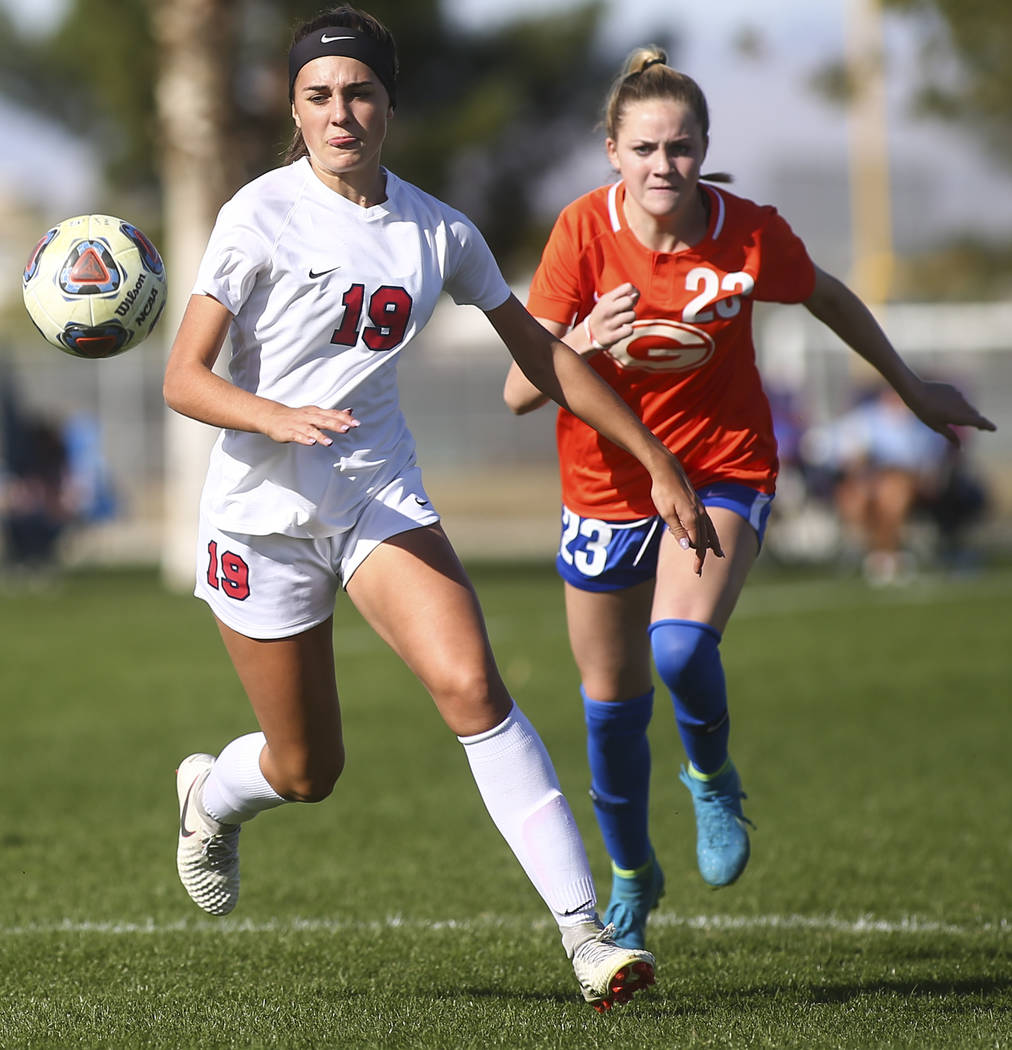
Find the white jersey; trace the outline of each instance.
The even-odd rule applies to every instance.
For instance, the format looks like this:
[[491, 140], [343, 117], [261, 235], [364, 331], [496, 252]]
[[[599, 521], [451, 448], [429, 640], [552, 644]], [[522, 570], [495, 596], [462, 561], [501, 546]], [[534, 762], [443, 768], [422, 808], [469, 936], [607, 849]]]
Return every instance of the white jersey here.
[[387, 171], [385, 202], [363, 209], [325, 186], [304, 158], [250, 182], [222, 207], [198, 272], [194, 293], [213, 296], [232, 313], [230, 376], [238, 387], [292, 407], [352, 408], [361, 425], [345, 435], [335, 434], [332, 446], [277, 443], [260, 434], [224, 429], [212, 451], [202, 506], [211, 521], [222, 530], [257, 535], [330, 536], [351, 527], [363, 502], [415, 460], [414, 442], [400, 409], [396, 379], [396, 358], [428, 320], [443, 290], [459, 304], [471, 304], [487, 311], [503, 304], [511, 292], [481, 234], [467, 217]]

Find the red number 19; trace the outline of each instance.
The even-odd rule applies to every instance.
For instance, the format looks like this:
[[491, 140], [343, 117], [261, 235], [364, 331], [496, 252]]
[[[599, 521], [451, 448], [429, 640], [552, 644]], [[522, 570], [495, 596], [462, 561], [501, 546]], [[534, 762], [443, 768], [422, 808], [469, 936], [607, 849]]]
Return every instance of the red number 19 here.
[[214, 589], [221, 588], [226, 596], [242, 601], [249, 597], [250, 593], [248, 565], [242, 558], [229, 551], [223, 553], [219, 560], [216, 541], [210, 541], [208, 545], [209, 561], [207, 571], [207, 583]]
[[[393, 349], [404, 337], [410, 318], [412, 298], [403, 287], [383, 285], [370, 297], [367, 314], [372, 324], [362, 330], [362, 339], [371, 350], [382, 351]], [[342, 300], [345, 310], [341, 325], [333, 332], [330, 342], [335, 345], [354, 346], [358, 340], [360, 323], [364, 299], [364, 284], [353, 284], [345, 293]]]

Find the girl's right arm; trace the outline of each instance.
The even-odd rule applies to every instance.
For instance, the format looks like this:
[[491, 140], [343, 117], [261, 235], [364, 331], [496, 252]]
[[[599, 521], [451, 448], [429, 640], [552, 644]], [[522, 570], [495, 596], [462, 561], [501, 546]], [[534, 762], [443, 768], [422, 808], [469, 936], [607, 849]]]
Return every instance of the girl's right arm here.
[[333, 410], [312, 406], [293, 408], [241, 389], [215, 373], [213, 369], [228, 331], [233, 315], [212, 296], [195, 294], [191, 296], [169, 355], [163, 386], [163, 395], [168, 406], [179, 413], [215, 427], [261, 433], [278, 442], [293, 442], [306, 445], [333, 443], [326, 431], [344, 433], [358, 425], [350, 410]]
[[[601, 296], [586, 319], [571, 330], [565, 324], [540, 318], [538, 322], [554, 336], [564, 342], [582, 357], [590, 357], [632, 334], [632, 323], [635, 319], [634, 307], [639, 296], [638, 290], [631, 284], [626, 283]], [[529, 381], [515, 361], [508, 370], [503, 393], [504, 401], [514, 414], [521, 415], [539, 408], [550, 400]]]

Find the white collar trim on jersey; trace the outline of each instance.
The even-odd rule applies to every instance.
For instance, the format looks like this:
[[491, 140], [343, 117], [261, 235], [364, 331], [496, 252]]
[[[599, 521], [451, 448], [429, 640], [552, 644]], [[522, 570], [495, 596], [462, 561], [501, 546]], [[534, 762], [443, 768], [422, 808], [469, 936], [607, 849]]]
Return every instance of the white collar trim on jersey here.
[[[724, 224], [726, 213], [726, 206], [723, 194], [713, 187], [704, 184], [703, 189], [711, 195], [717, 205], [717, 213], [711, 236], [715, 240], [719, 237]], [[608, 210], [613, 232], [619, 232], [622, 228], [619, 212], [618, 201], [619, 188], [622, 186], [623, 180], [619, 180], [610, 187], [608, 195]]]
[[711, 236], [714, 241], [719, 237], [725, 220], [726, 210], [726, 206], [723, 194], [715, 188], [708, 185], [704, 185], [703, 189], [710, 194], [711, 198], [715, 199], [717, 206], [717, 216], [714, 222]]
[[620, 180], [611, 186], [608, 196], [608, 210], [613, 232], [619, 232], [622, 228], [618, 210], [618, 192], [623, 180]]

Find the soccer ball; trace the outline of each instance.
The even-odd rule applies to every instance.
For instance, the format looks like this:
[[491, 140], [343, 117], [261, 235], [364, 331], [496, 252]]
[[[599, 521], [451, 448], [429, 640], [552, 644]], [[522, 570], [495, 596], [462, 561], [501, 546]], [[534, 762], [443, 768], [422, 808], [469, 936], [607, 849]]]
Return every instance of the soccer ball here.
[[90, 359], [109, 358], [137, 345], [154, 330], [166, 301], [166, 278], [164, 264], [156, 248], [140, 230], [124, 220], [109, 215], [93, 214], [68, 218], [46, 232], [32, 251], [23, 273], [23, 299], [31, 319], [47, 341], [67, 354]]

